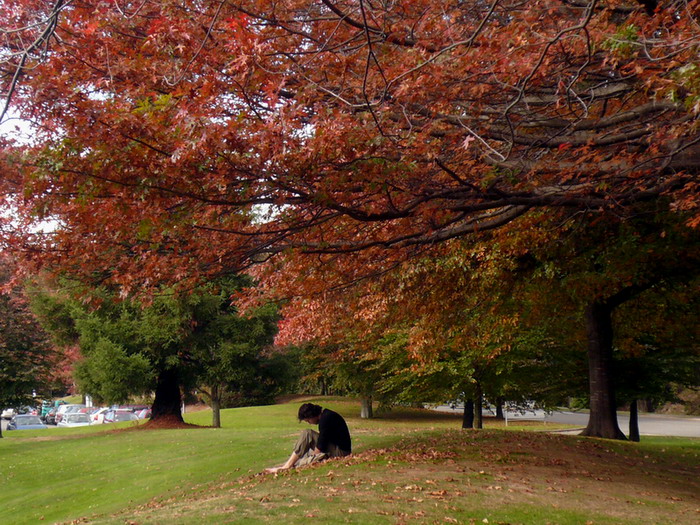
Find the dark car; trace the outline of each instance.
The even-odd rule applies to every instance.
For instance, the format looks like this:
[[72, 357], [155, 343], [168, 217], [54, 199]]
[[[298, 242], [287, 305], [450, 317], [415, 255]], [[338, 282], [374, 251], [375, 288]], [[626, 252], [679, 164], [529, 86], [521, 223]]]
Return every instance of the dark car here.
[[40, 429], [44, 429], [48, 427], [44, 424], [38, 416], [34, 415], [24, 414], [26, 415], [17, 415], [12, 418], [8, 425], [7, 430], [19, 430]]

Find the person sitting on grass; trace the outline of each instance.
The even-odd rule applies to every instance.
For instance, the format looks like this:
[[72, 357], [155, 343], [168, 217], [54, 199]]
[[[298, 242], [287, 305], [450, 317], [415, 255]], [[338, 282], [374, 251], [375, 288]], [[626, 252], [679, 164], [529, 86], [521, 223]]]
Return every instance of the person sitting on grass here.
[[318, 424], [319, 432], [309, 429], [303, 430], [290, 457], [282, 466], [265, 469], [265, 472], [272, 473], [321, 461], [328, 458], [348, 456], [351, 452], [351, 437], [346, 423], [342, 416], [333, 411], [311, 403], [305, 403], [300, 406], [298, 413], [298, 419], [312, 425]]

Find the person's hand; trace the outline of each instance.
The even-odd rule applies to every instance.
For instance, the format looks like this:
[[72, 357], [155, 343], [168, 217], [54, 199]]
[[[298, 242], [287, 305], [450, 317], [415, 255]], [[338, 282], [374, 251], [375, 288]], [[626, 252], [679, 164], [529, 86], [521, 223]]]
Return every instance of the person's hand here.
[[276, 473], [286, 469], [283, 467], [271, 467], [269, 468], [264, 469], [265, 474], [266, 473]]

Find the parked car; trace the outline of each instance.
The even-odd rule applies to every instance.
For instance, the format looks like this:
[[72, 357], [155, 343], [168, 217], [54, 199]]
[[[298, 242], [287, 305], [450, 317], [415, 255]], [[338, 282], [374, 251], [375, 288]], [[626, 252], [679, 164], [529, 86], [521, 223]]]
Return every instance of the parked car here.
[[150, 407], [145, 407], [147, 408], [143, 408], [135, 410], [134, 412], [140, 420], [141, 419], [150, 419], [151, 415], [152, 415], [152, 411]]
[[40, 416], [45, 422], [49, 413], [53, 410], [53, 419], [55, 419], [56, 410], [59, 406], [67, 404], [64, 400], [54, 400], [56, 401], [48, 400], [44, 400], [41, 405], [40, 411], [41, 410]]
[[90, 414], [91, 424], [100, 424], [104, 423], [104, 417], [107, 412], [111, 410], [110, 408], [105, 407], [99, 408]]
[[51, 407], [44, 417], [43, 418], [44, 422], [48, 425], [56, 425], [56, 415], [58, 408], [59, 407]]
[[133, 411], [126, 409], [116, 409], [107, 411], [104, 416], [104, 423], [110, 423], [126, 421], [135, 421], [139, 419], [137, 415]]
[[7, 408], [2, 411], [2, 412], [0, 416], [2, 419], [10, 419], [16, 415], [16, 412], [14, 408]]
[[56, 425], [59, 427], [72, 427], [87, 426], [91, 424], [91, 422], [89, 414], [82, 412], [73, 412], [64, 414], [62, 420]]
[[71, 413], [75, 413], [87, 408], [85, 404], [65, 404], [59, 406], [56, 415], [56, 424], [61, 422], [65, 414]]
[[40, 429], [46, 429], [47, 427], [41, 420], [37, 415], [31, 415], [24, 414], [22, 415], [16, 415], [12, 418], [7, 427], [7, 430], [17, 430]]

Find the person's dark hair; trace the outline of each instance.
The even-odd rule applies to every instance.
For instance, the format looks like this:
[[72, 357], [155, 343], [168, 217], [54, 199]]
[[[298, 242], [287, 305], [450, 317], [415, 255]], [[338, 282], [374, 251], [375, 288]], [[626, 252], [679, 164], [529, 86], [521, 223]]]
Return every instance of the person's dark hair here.
[[298, 417], [299, 421], [310, 419], [316, 417], [320, 415], [322, 411], [322, 407], [311, 403], [305, 403], [300, 406], [298, 413]]

